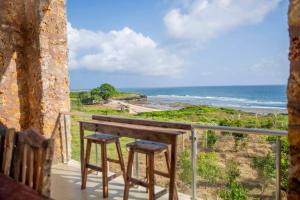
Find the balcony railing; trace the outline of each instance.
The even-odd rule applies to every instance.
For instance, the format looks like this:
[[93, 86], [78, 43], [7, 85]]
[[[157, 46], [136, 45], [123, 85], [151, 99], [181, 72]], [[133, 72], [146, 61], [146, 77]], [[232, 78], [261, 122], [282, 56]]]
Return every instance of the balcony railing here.
[[[275, 162], [276, 176], [275, 187], [276, 189], [275, 194], [276, 200], [281, 200], [281, 137], [284, 137], [288, 135], [287, 131], [275, 130], [268, 130], [252, 128], [229, 127], [225, 126], [206, 125], [198, 124], [190, 124], [191, 128], [189, 142], [190, 140], [191, 159], [192, 163], [192, 170], [191, 199], [196, 200], [197, 198], [197, 160], [199, 136], [198, 132], [200, 131], [200, 135], [204, 134], [208, 130], [212, 131], [223, 132], [237, 133], [247, 135], [251, 134], [255, 135], [272, 136], [276, 136], [275, 151]], [[92, 118], [93, 114], [89, 114], [72, 112], [65, 112], [60, 115], [63, 116], [64, 138], [61, 140], [64, 141], [63, 148], [65, 153], [64, 158], [65, 162], [69, 162], [69, 150], [68, 137], [69, 133], [66, 127], [67, 127], [68, 120], [67, 116], [87, 117]], [[139, 177], [139, 164], [138, 155], [135, 158], [135, 176]], [[96, 163], [98, 163], [98, 157], [96, 154]], [[188, 124], [186, 123], [174, 123], [179, 124]], [[152, 120], [144, 120], [147, 121], [154, 121]], [[96, 148], [96, 153], [99, 150]], [[159, 122], [158, 120], [154, 122]]]
[[251, 128], [230, 127], [220, 126], [203, 125], [197, 124], [192, 124], [191, 137], [190, 141], [191, 139], [192, 165], [192, 198], [193, 200], [197, 198], [196, 196], [196, 192], [197, 186], [196, 187], [197, 180], [196, 182], [197, 172], [196, 160], [197, 154], [197, 143], [198, 137], [197, 139], [196, 129], [203, 130], [201, 131], [208, 130], [216, 131], [237, 132], [243, 134], [252, 134], [270, 136], [276, 136], [276, 148], [275, 153], [276, 181], [276, 200], [282, 199], [281, 198], [281, 164], [281, 141], [280, 137], [285, 136], [287, 136], [287, 131], [271, 130], [267, 130]]

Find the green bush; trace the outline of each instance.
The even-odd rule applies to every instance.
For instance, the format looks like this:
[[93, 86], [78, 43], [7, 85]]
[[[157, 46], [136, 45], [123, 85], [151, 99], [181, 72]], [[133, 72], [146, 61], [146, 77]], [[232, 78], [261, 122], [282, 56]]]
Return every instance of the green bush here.
[[80, 92], [78, 95], [78, 97], [79, 101], [83, 104], [90, 104], [92, 103], [92, 99], [90, 93], [88, 92]]
[[187, 184], [191, 184], [192, 178], [192, 165], [191, 158], [190, 154], [188, 150], [186, 150], [182, 152], [179, 154], [178, 166], [179, 164], [179, 179], [185, 183]]
[[204, 179], [208, 181], [208, 183], [212, 184], [216, 182], [218, 180], [220, 173], [220, 168], [217, 162], [217, 157], [216, 153], [212, 152], [207, 152], [209, 153], [200, 153], [199, 157], [198, 158], [198, 174]]
[[258, 157], [254, 157], [252, 161], [251, 167], [256, 170], [258, 175], [258, 179], [260, 180], [261, 188], [261, 194], [262, 196], [264, 192], [267, 187], [272, 181], [272, 180], [275, 176], [275, 161], [273, 157], [270, 152], [265, 156]]
[[207, 142], [208, 148], [212, 149], [214, 146], [217, 140], [217, 135], [213, 132], [215, 131], [208, 130], [207, 133]]
[[89, 92], [91, 93], [91, 98], [92, 98], [94, 102], [100, 102], [102, 98], [101, 99], [100, 92], [100, 88], [98, 87], [93, 89]]
[[[286, 191], [288, 187], [288, 156], [289, 146], [288, 142], [287, 137], [281, 137], [281, 189]], [[276, 143], [276, 140], [277, 136], [268, 136], [267, 138], [266, 136], [266, 141], [272, 144]]]
[[245, 142], [243, 143], [242, 142], [246, 137], [247, 139], [247, 135], [242, 133], [232, 133], [232, 136], [234, 137], [235, 146], [234, 146], [236, 151], [237, 149], [238, 151], [238, 147], [240, 147], [242, 143], [243, 144], [244, 144], [243, 148], [246, 144]]
[[247, 200], [248, 198], [248, 196], [246, 188], [242, 185], [236, 182], [234, 182], [229, 185], [229, 186], [224, 188], [219, 191], [219, 197], [223, 199], [224, 200]]
[[281, 176], [281, 188], [286, 191], [288, 187], [288, 165], [289, 167], [288, 156], [289, 146], [288, 142], [287, 137], [282, 137], [281, 140]]
[[241, 174], [239, 167], [239, 163], [231, 159], [232, 160], [230, 160], [226, 162], [225, 171], [225, 177], [226, 185], [230, 185], [234, 182], [236, 182], [237, 178], [240, 177], [240, 172]]

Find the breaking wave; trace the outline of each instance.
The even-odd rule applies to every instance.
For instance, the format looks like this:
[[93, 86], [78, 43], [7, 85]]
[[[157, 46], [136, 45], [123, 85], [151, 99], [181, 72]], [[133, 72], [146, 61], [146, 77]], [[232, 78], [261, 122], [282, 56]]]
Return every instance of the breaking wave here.
[[287, 103], [283, 101], [268, 101], [251, 99], [241, 98], [228, 97], [218, 96], [202, 96], [180, 95], [157, 95], [155, 96], [148, 96], [149, 100], [156, 101], [158, 101], [168, 103], [175, 103], [177, 102], [195, 104], [202, 104], [219, 106], [238, 107], [242, 107], [263, 108], [274, 108], [285, 109]]

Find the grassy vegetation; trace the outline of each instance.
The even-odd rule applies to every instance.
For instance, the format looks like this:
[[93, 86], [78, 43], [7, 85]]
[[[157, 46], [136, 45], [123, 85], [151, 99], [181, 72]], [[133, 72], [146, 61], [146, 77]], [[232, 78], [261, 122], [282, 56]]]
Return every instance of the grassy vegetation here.
[[255, 114], [232, 109], [226, 108], [220, 108], [201, 105], [202, 106], [191, 106], [177, 110], [171, 110], [150, 112], [135, 114], [130, 114], [126, 111], [116, 110], [104, 108], [100, 108], [94, 105], [86, 105], [78, 104], [76, 94], [73, 93], [71, 96], [72, 104], [72, 111], [79, 111], [87, 113], [101, 114], [126, 116], [130, 117], [139, 118], [151, 119], [165, 121], [171, 121], [184, 122], [204, 124], [211, 124], [225, 126], [245, 127], [250, 128], [257, 128], [279, 130], [287, 130], [287, 114], [281, 114], [255, 115]]
[[212, 124], [226, 126], [246, 127], [251, 128], [274, 129], [283, 130], [287, 129], [287, 114], [278, 114], [275, 116], [274, 114], [262, 115], [258, 115], [228, 108], [221, 108], [206, 106], [192, 106], [184, 108], [177, 110], [173, 110], [153, 112], [142, 113], [135, 115], [142, 118], [159, 120], [168, 121], [176, 121], [196, 123], [203, 124]]

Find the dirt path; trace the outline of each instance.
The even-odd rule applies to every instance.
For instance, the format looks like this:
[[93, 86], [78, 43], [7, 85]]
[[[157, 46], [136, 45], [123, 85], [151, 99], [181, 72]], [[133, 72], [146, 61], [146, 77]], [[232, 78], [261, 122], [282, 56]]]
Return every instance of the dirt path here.
[[123, 101], [117, 100], [111, 100], [111, 101], [107, 103], [102, 105], [102, 107], [114, 109], [121, 110], [127, 110], [130, 112], [128, 113], [134, 114], [143, 112], [147, 112], [160, 111], [159, 109], [155, 109], [142, 106], [131, 104]]

